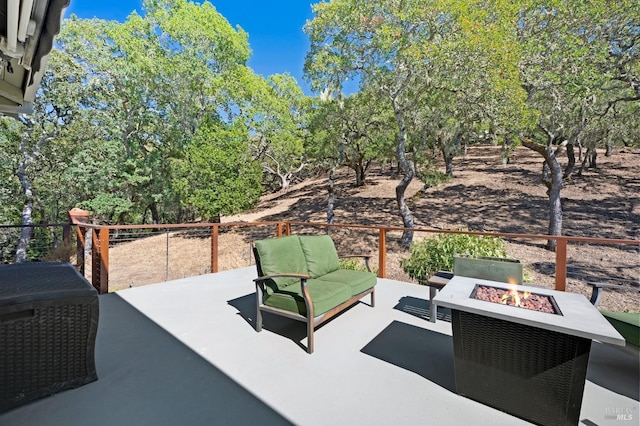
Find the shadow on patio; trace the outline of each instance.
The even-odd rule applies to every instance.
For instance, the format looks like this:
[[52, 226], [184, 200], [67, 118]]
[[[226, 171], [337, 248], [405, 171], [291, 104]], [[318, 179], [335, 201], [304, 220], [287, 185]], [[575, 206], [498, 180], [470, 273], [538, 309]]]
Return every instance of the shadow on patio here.
[[63, 392], [21, 407], [0, 416], [0, 425], [22, 424], [41, 425], [107, 424], [111, 425], [214, 424], [292, 424], [232, 380], [220, 370], [194, 352], [116, 294], [100, 295], [100, 320], [96, 346], [96, 361], [99, 380], [83, 387]]
[[[311, 356], [304, 351], [305, 327], [303, 323], [265, 314], [263, 332], [254, 331], [253, 267], [124, 290], [100, 297], [100, 318], [96, 350], [98, 381], [33, 402], [0, 415], [1, 425], [171, 425], [252, 424], [347, 425], [375, 424], [384, 425], [434, 424], [515, 425], [529, 423], [456, 394], [453, 370], [453, 354], [450, 322], [441, 320], [434, 324], [428, 321], [428, 291], [425, 287], [381, 278], [376, 291], [376, 308], [361, 302], [318, 329], [316, 335], [316, 352]], [[582, 424], [621, 425], [613, 413], [624, 412], [638, 419], [638, 356], [594, 342], [591, 355], [581, 414]]]

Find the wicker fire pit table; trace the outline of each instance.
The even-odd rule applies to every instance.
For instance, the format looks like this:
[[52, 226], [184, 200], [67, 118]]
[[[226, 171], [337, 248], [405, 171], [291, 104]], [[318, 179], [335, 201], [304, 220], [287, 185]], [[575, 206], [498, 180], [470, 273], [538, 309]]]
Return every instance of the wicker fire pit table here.
[[[437, 306], [449, 307], [452, 311], [452, 323], [456, 388], [459, 394], [537, 424], [550, 425], [576, 425], [579, 420], [589, 355], [592, 340], [618, 345], [625, 345], [624, 339], [583, 295], [530, 286], [509, 284], [458, 276], [454, 276], [434, 299]], [[554, 312], [545, 312], [509, 305], [516, 299], [534, 294], [537, 299], [547, 299]], [[491, 293], [490, 288], [499, 293], [504, 289], [517, 290], [517, 294], [505, 297], [502, 303], [476, 299], [476, 292]]]

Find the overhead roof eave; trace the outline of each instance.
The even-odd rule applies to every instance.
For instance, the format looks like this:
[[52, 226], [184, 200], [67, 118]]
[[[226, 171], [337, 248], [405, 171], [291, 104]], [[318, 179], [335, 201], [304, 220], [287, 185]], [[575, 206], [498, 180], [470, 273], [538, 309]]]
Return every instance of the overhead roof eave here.
[[[33, 112], [33, 103], [45, 69], [49, 55], [52, 49], [55, 36], [59, 33], [64, 13], [69, 4], [70, 0], [7, 0], [0, 4], [0, 55], [2, 59], [2, 65], [0, 69], [0, 114], [15, 116], [19, 114], [29, 114]], [[22, 41], [16, 35], [15, 30], [26, 23], [21, 21], [28, 21], [30, 25], [29, 31]], [[29, 16], [28, 20], [21, 19], [20, 15]], [[15, 7], [19, 7], [18, 14]]]

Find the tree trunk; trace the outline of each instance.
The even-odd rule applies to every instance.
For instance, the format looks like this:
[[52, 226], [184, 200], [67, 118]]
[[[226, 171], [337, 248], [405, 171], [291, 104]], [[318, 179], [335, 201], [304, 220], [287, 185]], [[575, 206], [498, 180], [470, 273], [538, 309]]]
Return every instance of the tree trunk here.
[[[562, 179], [562, 168], [558, 162], [550, 142], [546, 147], [533, 141], [526, 139], [522, 141], [524, 146], [537, 152], [542, 155], [545, 161], [545, 168], [548, 172], [549, 181], [545, 182], [548, 188], [549, 206], [549, 223], [548, 234], [554, 236], [558, 236], [562, 234], [562, 215], [561, 192], [563, 184]], [[552, 251], [556, 250], [557, 244], [557, 240], [548, 240], [546, 248]]]
[[589, 168], [597, 168], [597, 152], [595, 148], [589, 148], [587, 152], [587, 156], [589, 164]]
[[27, 256], [26, 254], [30, 241], [32, 230], [31, 223], [32, 225], [33, 199], [32, 201], [33, 193], [31, 184], [27, 178], [23, 166], [21, 166], [17, 174], [24, 191], [25, 197], [25, 202], [21, 216], [21, 225], [23, 225], [18, 242], [16, 246], [16, 250], [15, 263], [27, 262]]
[[573, 143], [568, 143], [566, 147], [566, 151], [568, 160], [568, 163], [565, 169], [563, 177], [566, 179], [571, 177], [572, 174], [574, 170], [576, 162], [574, 147]]
[[502, 165], [508, 165], [510, 162], [511, 146], [507, 136], [505, 136], [502, 142], [502, 144], [500, 154]]
[[[32, 225], [33, 205], [35, 196], [32, 184], [28, 177], [27, 173], [30, 165], [39, 157], [43, 145], [52, 138], [55, 137], [56, 131], [52, 134], [44, 134], [37, 140], [31, 149], [29, 149], [29, 143], [32, 139], [32, 133], [29, 129], [23, 137], [19, 147], [22, 159], [17, 168], [16, 175], [24, 192], [25, 202], [21, 217], [22, 228], [20, 238], [16, 246], [16, 253], [15, 262], [19, 263], [27, 261], [26, 254], [30, 242], [32, 231], [32, 227], [27, 225]], [[31, 119], [25, 116], [20, 116], [18, 120], [30, 129], [34, 127]]]
[[[558, 236], [562, 234], [562, 217], [561, 190], [563, 185], [562, 176], [562, 169], [557, 160], [557, 158], [549, 146], [548, 153], [548, 158], [545, 159], [549, 164], [551, 171], [552, 184], [548, 194], [549, 198], [549, 212], [550, 218], [548, 235]], [[547, 244], [547, 249], [555, 252], [557, 245], [557, 240], [549, 240]]]
[[455, 138], [454, 146], [452, 148], [451, 144], [439, 139], [437, 143], [439, 145], [443, 158], [445, 165], [445, 171], [446, 175], [450, 177], [454, 177], [453, 169], [454, 171], [453, 163], [456, 153], [461, 151], [462, 141], [462, 134], [458, 133]]
[[159, 214], [157, 207], [157, 203], [153, 202], [149, 207], [152, 215], [152, 219], [154, 224], [158, 224], [160, 223], [160, 219]]
[[334, 215], [335, 193], [334, 185], [335, 181], [335, 168], [332, 168], [329, 173], [329, 178], [327, 186], [328, 195], [327, 212], [327, 224], [334, 224]]
[[412, 147], [412, 165], [415, 172], [416, 170], [416, 175], [420, 169], [418, 162], [419, 155], [418, 157], [417, 153], [417, 149], [416, 147]]
[[400, 242], [402, 246], [409, 246], [412, 242], [414, 231], [411, 229], [414, 228], [414, 221], [413, 216], [406, 202], [405, 191], [412, 180], [414, 176], [414, 171], [410, 163], [406, 157], [405, 150], [407, 139], [407, 131], [403, 113], [396, 111], [396, 117], [399, 129], [397, 148], [396, 154], [399, 166], [403, 173], [403, 177], [401, 181], [396, 187], [396, 199], [403, 222], [404, 228], [410, 228], [403, 232]]
[[361, 163], [357, 163], [354, 169], [356, 177], [356, 186], [359, 187], [364, 186], [365, 176], [365, 171], [364, 167]]
[[445, 172], [447, 176], [453, 177], [453, 160], [454, 156], [450, 154], [449, 155], [443, 154], [445, 163]]
[[587, 149], [587, 152], [583, 157], [581, 161], [581, 165], [577, 173], [578, 176], [582, 176], [582, 174], [589, 157], [589, 153]]
[[551, 170], [548, 163], [545, 158], [545, 160], [542, 164], [542, 175], [541, 180], [543, 184], [547, 187], [547, 195], [551, 189], [552, 185], [552, 177]]
[[288, 189], [290, 185], [290, 182], [288, 178], [289, 177], [288, 174], [277, 173], [281, 181], [281, 192], [287, 192]]
[[584, 156], [583, 148], [583, 144], [580, 142], [578, 142], [579, 151], [578, 160], [582, 163]]
[[613, 148], [611, 144], [612, 143], [607, 143], [606, 146], [606, 150], [605, 157], [609, 157], [612, 156], [613, 152]]
[[442, 140], [438, 139], [437, 144], [439, 146], [442, 157], [445, 164], [445, 172], [447, 176], [453, 177], [453, 160], [454, 156], [452, 152], [448, 152], [446, 145]]

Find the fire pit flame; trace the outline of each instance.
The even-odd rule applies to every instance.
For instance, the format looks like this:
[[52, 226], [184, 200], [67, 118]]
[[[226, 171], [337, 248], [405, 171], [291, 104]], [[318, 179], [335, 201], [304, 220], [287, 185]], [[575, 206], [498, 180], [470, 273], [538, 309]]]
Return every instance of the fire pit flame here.
[[531, 296], [531, 293], [527, 291], [523, 292], [520, 292], [513, 287], [511, 290], [505, 293], [501, 297], [501, 303], [514, 306], [523, 307], [523, 301], [527, 299]]
[[562, 315], [554, 301], [552, 296], [543, 295], [520, 290], [515, 286], [510, 289], [506, 289], [483, 285], [477, 285], [470, 297], [481, 300], [538, 311], [548, 313]]

